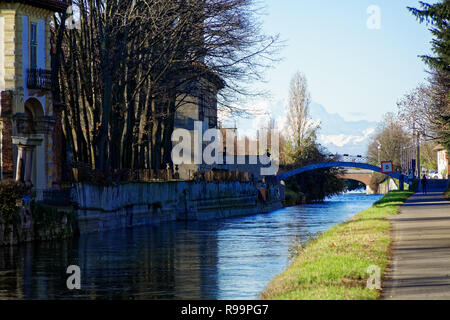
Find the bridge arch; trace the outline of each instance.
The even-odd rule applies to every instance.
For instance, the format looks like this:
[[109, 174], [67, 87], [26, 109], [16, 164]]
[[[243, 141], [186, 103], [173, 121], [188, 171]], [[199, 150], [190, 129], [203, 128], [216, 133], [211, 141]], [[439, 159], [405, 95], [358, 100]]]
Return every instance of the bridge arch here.
[[[286, 172], [282, 173], [277, 176], [277, 180], [280, 181], [285, 180], [291, 177], [302, 173], [319, 169], [328, 168], [340, 167], [345, 168], [357, 168], [369, 170], [381, 173], [381, 168], [376, 166], [364, 163], [352, 162], [327, 162], [325, 163], [321, 163], [313, 164], [302, 167]], [[396, 172], [392, 173], [385, 174], [400, 181], [400, 190], [403, 186], [403, 182], [408, 181], [403, 174]]]
[[371, 177], [370, 177], [366, 174], [356, 174], [352, 173], [348, 174], [349, 173], [343, 173], [345, 174], [340, 174], [337, 176], [339, 179], [346, 180], [353, 180], [361, 183], [367, 186], [369, 186], [371, 181]]

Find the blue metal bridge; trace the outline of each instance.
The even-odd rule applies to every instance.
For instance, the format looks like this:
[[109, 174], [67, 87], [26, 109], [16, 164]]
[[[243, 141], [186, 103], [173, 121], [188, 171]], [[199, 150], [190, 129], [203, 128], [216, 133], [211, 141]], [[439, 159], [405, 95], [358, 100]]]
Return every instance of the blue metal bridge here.
[[[343, 156], [336, 156], [333, 161], [313, 164], [298, 168], [288, 171], [280, 173], [277, 177], [278, 182], [285, 180], [291, 177], [302, 173], [319, 169], [328, 168], [358, 168], [372, 171], [382, 173], [382, 169], [380, 167], [376, 166], [366, 163], [367, 159], [361, 156], [352, 157], [352, 156], [345, 155]], [[404, 182], [408, 183], [408, 178], [406, 175], [396, 172], [391, 173], [386, 173], [386, 175], [399, 180], [399, 189], [402, 190], [404, 189]], [[343, 161], [334, 161], [334, 160], [345, 160]]]

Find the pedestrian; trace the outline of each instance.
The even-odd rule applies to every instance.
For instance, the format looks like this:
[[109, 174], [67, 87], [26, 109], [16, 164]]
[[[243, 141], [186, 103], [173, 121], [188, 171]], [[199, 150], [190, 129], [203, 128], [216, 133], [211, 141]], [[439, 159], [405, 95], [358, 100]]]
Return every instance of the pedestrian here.
[[426, 189], [427, 185], [427, 179], [425, 174], [424, 174], [422, 179], [421, 182], [422, 186], [423, 194], [426, 194], [427, 193]]

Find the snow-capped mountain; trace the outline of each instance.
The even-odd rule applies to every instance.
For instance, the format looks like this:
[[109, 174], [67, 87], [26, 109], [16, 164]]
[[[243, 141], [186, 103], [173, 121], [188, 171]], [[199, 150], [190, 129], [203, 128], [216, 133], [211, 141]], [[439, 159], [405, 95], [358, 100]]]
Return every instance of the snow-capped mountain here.
[[318, 134], [319, 142], [331, 152], [341, 154], [345, 153], [353, 155], [365, 155], [367, 151], [370, 136], [375, 132], [378, 123], [364, 120], [358, 121], [348, 121], [338, 114], [331, 114], [321, 105], [313, 102], [310, 106], [310, 117], [316, 122], [320, 122], [320, 130]]
[[[355, 155], [366, 155], [367, 149], [370, 136], [375, 132], [377, 126], [377, 122], [365, 121], [348, 121], [338, 114], [332, 114], [327, 111], [324, 106], [313, 102], [310, 106], [310, 116], [315, 124], [320, 124], [320, 129], [318, 133], [319, 142], [332, 153], [348, 154]], [[285, 130], [287, 123], [288, 106], [286, 101], [280, 100], [275, 102], [264, 101], [258, 104], [252, 106], [252, 109], [258, 110], [261, 115], [248, 119], [245, 118], [236, 120], [223, 118], [224, 127], [238, 127], [241, 135], [253, 138], [259, 128], [266, 127], [270, 119], [274, 119], [278, 129]]]

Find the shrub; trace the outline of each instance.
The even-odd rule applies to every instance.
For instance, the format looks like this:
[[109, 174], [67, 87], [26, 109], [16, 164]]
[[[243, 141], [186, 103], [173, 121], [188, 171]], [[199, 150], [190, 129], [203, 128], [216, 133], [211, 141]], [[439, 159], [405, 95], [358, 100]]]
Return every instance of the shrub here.
[[20, 221], [19, 212], [19, 208], [17, 204], [24, 196], [30, 192], [30, 189], [20, 182], [13, 180], [2, 180], [0, 183], [0, 221], [7, 224], [11, 223], [16, 224]]
[[[32, 214], [34, 219], [34, 227], [37, 240], [62, 239], [68, 238], [73, 235], [73, 231], [76, 227], [76, 220], [74, 212], [69, 212], [59, 211], [56, 207], [49, 206], [34, 202], [32, 202], [31, 205]], [[67, 223], [63, 226], [62, 221], [66, 219]]]

